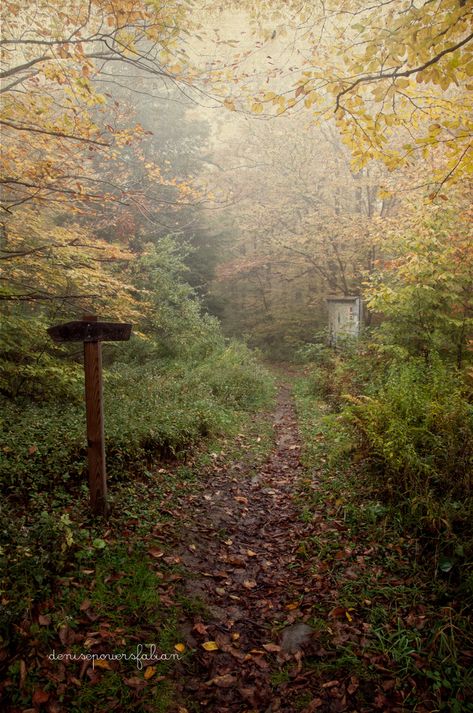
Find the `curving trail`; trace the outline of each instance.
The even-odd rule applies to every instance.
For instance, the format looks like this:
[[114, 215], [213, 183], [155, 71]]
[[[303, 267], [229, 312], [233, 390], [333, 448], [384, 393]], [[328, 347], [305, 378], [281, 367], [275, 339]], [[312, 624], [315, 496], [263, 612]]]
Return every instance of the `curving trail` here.
[[[296, 481], [301, 471], [298, 429], [289, 388], [281, 386], [273, 419], [275, 445], [267, 461], [255, 472], [249, 463], [236, 463], [229, 468], [214, 467], [206, 490], [183, 501], [184, 518], [179, 556], [189, 575], [184, 588], [188, 597], [197, 597], [206, 603], [206, 613], [191, 616], [181, 627], [187, 636], [187, 644], [199, 652], [192, 659], [193, 670], [176, 671], [177, 683], [185, 700], [199, 701], [201, 709], [221, 713], [249, 711], [292, 711], [287, 697], [310, 688], [301, 661], [303, 654], [323, 655], [314, 632], [306, 623], [317, 595], [308, 572], [309, 566], [298, 559], [297, 548], [307, 526], [301, 520], [292, 499]], [[208, 651], [202, 645], [207, 642], [218, 648]], [[281, 667], [290, 672], [281, 674]]]

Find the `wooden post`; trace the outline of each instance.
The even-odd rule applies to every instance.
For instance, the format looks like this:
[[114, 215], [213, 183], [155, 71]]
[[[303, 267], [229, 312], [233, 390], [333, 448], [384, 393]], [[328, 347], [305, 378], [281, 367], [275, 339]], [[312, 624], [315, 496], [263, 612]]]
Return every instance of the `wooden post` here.
[[96, 315], [85, 315], [81, 321], [76, 321], [50, 327], [47, 331], [53, 340], [60, 343], [75, 341], [83, 341], [84, 347], [85, 391], [88, 453], [88, 474], [91, 510], [95, 514], [106, 515], [108, 511], [105, 454], [102, 367], [101, 341], [127, 341], [130, 337], [132, 325], [128, 323], [98, 322]]
[[[91, 510], [95, 514], [106, 515], [108, 510], [107, 501], [107, 491], [104, 432], [102, 364], [101, 341], [84, 341], [84, 350], [85, 393], [86, 407], [87, 436], [88, 454], [88, 474]], [[97, 322], [97, 315], [84, 315], [83, 322]]]

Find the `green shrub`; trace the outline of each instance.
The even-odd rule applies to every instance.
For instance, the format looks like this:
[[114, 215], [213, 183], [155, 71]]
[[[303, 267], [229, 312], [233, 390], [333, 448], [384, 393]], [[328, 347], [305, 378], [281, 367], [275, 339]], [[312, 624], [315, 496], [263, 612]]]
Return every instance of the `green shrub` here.
[[63, 570], [66, 564], [70, 549], [74, 544], [75, 535], [68, 514], [59, 508], [51, 512], [44, 508], [50, 507], [44, 498], [39, 497], [31, 502], [28, 512], [20, 514], [5, 501], [0, 504], [0, 587], [2, 594], [2, 606], [0, 612], [0, 636], [7, 638], [11, 623], [16, 622], [28, 613], [35, 602], [46, 599], [51, 593], [52, 577]]
[[[157, 455], [175, 453], [207, 436], [215, 436], [229, 431], [238, 418], [238, 411], [252, 411], [267, 402], [272, 392], [272, 380], [245, 346], [234, 343], [210, 353], [207, 358], [198, 363], [187, 361], [156, 365], [150, 361], [143, 364], [115, 364], [105, 371], [105, 426], [108, 475], [112, 478], [126, 477], [143, 469]], [[72, 402], [31, 404], [24, 406], [6, 400], [0, 425], [0, 482], [7, 493], [24, 498], [37, 491], [51, 492], [59, 487], [73, 488], [85, 480], [86, 460], [85, 411], [83, 405]]]
[[360, 440], [361, 451], [371, 463], [372, 471], [378, 474], [387, 491], [401, 496], [431, 493], [438, 499], [448, 496], [463, 498], [471, 493], [471, 475], [473, 471], [473, 408], [467, 400], [459, 376], [436, 358], [428, 366], [423, 360], [413, 359], [391, 365], [384, 383], [375, 394], [363, 397], [345, 409], [345, 417], [355, 428]]

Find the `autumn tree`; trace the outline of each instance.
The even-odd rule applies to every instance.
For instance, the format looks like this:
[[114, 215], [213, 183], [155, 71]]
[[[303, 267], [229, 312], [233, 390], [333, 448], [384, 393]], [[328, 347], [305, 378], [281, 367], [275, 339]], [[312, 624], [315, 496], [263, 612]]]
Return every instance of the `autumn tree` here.
[[[356, 171], [372, 159], [383, 161], [390, 170], [409, 164], [414, 157], [436, 154], [442, 161], [424, 183], [438, 191], [440, 186], [451, 180], [460, 180], [471, 172], [473, 43], [471, 2], [463, 0], [437, 0], [422, 3], [409, 0], [326, 0], [322, 2], [276, 2], [262, 0], [257, 3], [243, 3], [253, 21], [255, 33], [267, 55], [267, 73], [271, 80], [254, 93], [254, 71], [241, 72], [238, 79], [249, 88], [250, 100], [237, 87], [231, 91], [227, 100], [228, 108], [247, 109], [260, 116], [283, 113], [305, 107], [317, 123], [335, 115], [339, 130], [353, 154], [353, 166]], [[289, 72], [287, 62], [277, 60], [285, 48], [291, 50]]]
[[279, 343], [283, 335], [295, 341], [308, 338], [325, 324], [325, 299], [328, 293], [358, 294], [365, 274], [371, 271], [376, 254], [374, 237], [395, 208], [395, 200], [391, 197], [379, 198], [379, 187], [385, 180], [385, 168], [372, 165], [356, 173], [351, 169], [349, 153], [339, 140], [335, 127], [330, 124], [308, 132], [305, 117], [300, 115], [252, 125], [233, 138], [231, 162], [224, 163], [227, 141], [221, 156], [216, 156], [214, 173], [233, 198], [235, 205], [229, 212], [234, 216], [233, 242], [218, 272], [224, 291], [233, 290], [226, 316], [235, 328], [252, 333], [255, 339], [264, 334]]
[[[169, 258], [170, 246], [146, 262], [145, 254], [153, 252], [152, 242], [184, 225], [201, 198], [188, 179], [189, 170], [171, 159], [172, 150], [178, 155], [185, 139], [181, 127], [180, 148], [168, 136], [167, 147], [157, 151], [151, 128], [142, 125], [135, 98], [146, 96], [153, 103], [161, 96], [168, 106], [176, 85], [187, 88], [194, 79], [179, 42], [181, 25], [192, 26], [181, 3], [147, 3], [139, 1], [45, 2], [41, 0], [23, 5], [13, 2], [2, 5], [1, 74], [2, 107], [1, 124], [3, 142], [1, 183], [0, 290], [4, 327], [0, 387], [7, 395], [18, 391], [42, 373], [42, 379], [67, 378], [68, 365], [58, 349], [51, 349], [44, 327], [61, 316], [93, 309], [105, 315], [140, 321], [154, 299], [149, 289], [144, 289], [132, 264], [141, 257], [141, 271], [160, 263], [163, 280], [176, 274], [179, 259]], [[174, 298], [166, 285], [166, 295], [178, 305], [191, 296], [179, 287], [176, 276]], [[13, 385], [11, 365], [16, 366], [17, 379]], [[167, 133], [163, 125], [159, 138]]]
[[447, 204], [429, 204], [409, 210], [405, 219], [380, 239], [384, 255], [377, 263], [364, 289], [369, 306], [383, 315], [384, 319], [379, 330], [379, 338], [383, 348], [405, 356], [424, 356], [427, 360], [433, 351], [462, 368], [467, 356], [471, 359], [473, 334], [473, 252], [471, 240], [471, 183], [452, 189]]
[[[129, 183], [126, 151], [145, 135], [140, 123], [132, 125], [124, 123], [120, 105], [107, 90], [125, 76], [128, 67], [162, 82], [175, 82], [177, 73], [184, 82], [181, 65], [177, 65], [179, 26], [185, 11], [180, 4], [145, 3], [140, 1], [96, 2], [46, 2], [38, 0], [25, 6], [11, 1], [3, 5], [1, 50], [2, 108], [1, 122], [3, 138], [1, 193], [2, 227], [1, 259], [9, 267], [2, 275], [2, 299], [15, 301], [57, 298], [74, 301], [81, 295], [98, 300], [117, 293], [117, 284], [110, 271], [102, 269], [107, 262], [129, 258], [127, 240], [118, 241], [112, 246], [97, 237], [84, 223], [83, 216], [107, 204], [118, 209], [143, 201], [142, 191]], [[158, 165], [150, 163], [145, 168], [154, 180], [164, 183]], [[113, 163], [113, 178], [103, 168]]]

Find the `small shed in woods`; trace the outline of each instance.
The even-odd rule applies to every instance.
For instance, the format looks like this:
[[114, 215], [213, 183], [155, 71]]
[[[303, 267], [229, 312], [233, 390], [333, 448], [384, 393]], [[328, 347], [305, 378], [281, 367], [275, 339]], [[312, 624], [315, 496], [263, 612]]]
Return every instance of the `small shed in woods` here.
[[329, 325], [329, 337], [331, 346], [336, 344], [339, 337], [358, 337], [361, 329], [363, 315], [362, 312], [362, 301], [360, 297], [356, 296], [334, 295], [329, 295], [327, 298]]

